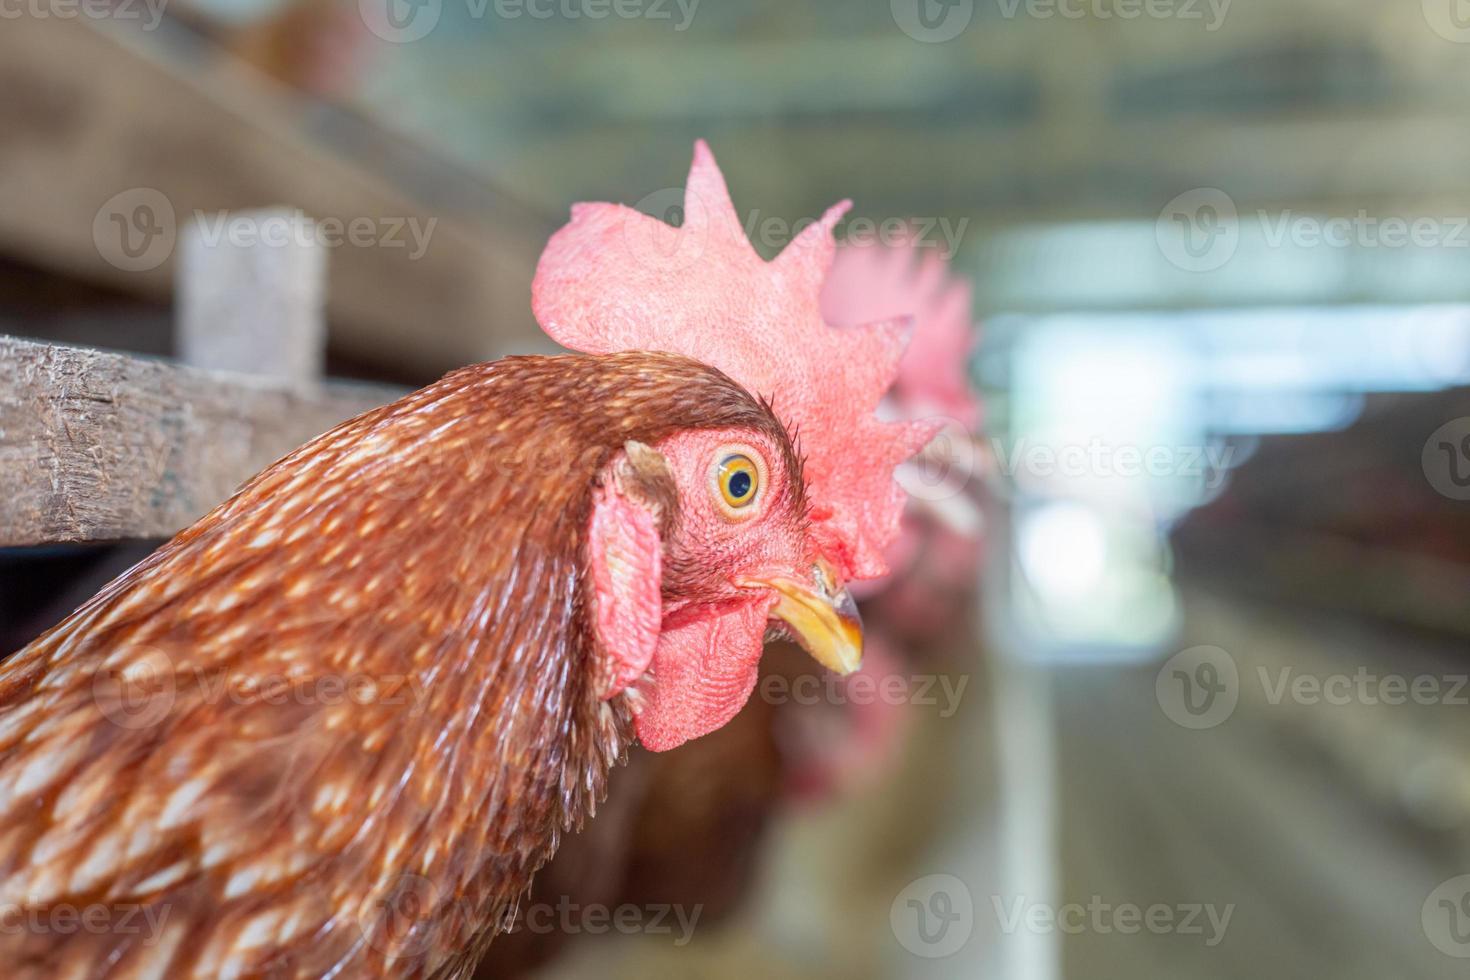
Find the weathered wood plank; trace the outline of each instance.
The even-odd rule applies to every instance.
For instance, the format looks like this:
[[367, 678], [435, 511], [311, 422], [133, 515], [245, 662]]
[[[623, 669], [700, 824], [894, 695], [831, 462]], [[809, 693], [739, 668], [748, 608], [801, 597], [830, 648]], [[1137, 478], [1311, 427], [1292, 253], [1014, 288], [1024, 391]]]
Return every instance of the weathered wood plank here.
[[314, 391], [252, 376], [203, 370], [97, 350], [51, 346], [0, 336], [0, 546], [169, 536], [201, 516], [265, 466], [339, 422], [397, 397], [396, 389], [330, 381]]

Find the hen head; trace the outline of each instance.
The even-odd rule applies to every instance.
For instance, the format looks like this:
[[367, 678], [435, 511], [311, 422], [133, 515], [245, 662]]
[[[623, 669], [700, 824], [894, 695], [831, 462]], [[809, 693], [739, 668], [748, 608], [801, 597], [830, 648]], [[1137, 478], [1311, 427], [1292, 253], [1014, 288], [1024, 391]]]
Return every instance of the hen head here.
[[567, 347], [594, 354], [650, 349], [681, 354], [717, 368], [770, 407], [779, 431], [694, 431], [677, 433], [655, 447], [631, 446], [613, 465], [599, 494], [589, 535], [595, 633], [610, 666], [609, 697], [652, 675], [644, 697], [634, 699], [639, 738], [649, 749], [664, 750], [720, 727], [738, 711], [753, 690], [767, 625], [796, 639], [824, 665], [845, 673], [857, 668], [862, 638], [846, 581], [884, 575], [883, 549], [895, 537], [904, 500], [892, 470], [934, 436], [930, 423], [882, 423], [873, 412], [894, 378], [910, 328], [905, 319], [835, 330], [823, 320], [819, 297], [836, 249], [831, 231], [848, 206], [844, 202], [810, 225], [771, 263], [761, 259], [748, 241], [709, 148], [697, 143], [678, 228], [621, 205], [587, 203], [573, 208], [572, 221], [552, 238], [537, 267], [533, 306], [546, 333]]
[[[827, 667], [848, 674], [860, 664], [862, 637], [856, 606], [812, 534], [800, 461], [779, 423], [768, 430], [738, 429], [688, 430], [669, 436], [652, 448], [631, 442], [613, 462], [595, 496], [587, 556], [591, 574], [594, 632], [611, 674], [605, 692], [608, 697], [634, 686], [639, 739], [651, 750], [665, 750], [722, 726], [742, 708], [756, 682], [758, 662], [770, 622], [794, 638]], [[646, 672], [652, 683], [638, 686]]]

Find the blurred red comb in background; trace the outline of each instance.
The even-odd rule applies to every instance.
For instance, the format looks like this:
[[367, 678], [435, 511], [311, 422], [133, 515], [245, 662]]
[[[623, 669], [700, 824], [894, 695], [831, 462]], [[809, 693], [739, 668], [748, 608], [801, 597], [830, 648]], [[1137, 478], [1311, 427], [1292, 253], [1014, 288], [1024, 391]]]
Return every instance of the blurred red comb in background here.
[[971, 432], [980, 422], [981, 406], [968, 378], [968, 363], [977, 338], [972, 311], [972, 288], [968, 281], [952, 273], [945, 256], [935, 247], [925, 247], [911, 228], [895, 240], [887, 241], [872, 237], [849, 239], [839, 249], [821, 295], [821, 312], [830, 325], [846, 327], [904, 316], [913, 317], [914, 331], [893, 383], [893, 396], [904, 417], [940, 414], [958, 421]]

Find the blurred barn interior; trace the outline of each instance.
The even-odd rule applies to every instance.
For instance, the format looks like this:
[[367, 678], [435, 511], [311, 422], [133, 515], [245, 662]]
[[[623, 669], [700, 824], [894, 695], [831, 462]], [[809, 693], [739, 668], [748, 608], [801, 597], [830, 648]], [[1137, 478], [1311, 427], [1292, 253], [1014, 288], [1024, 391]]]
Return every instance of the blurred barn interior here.
[[[969, 26], [942, 44], [900, 30], [899, 2], [709, 3], [662, 18], [498, 16], [445, 0], [427, 37], [385, 41], [351, 0], [171, 0], [160, 19], [18, 17], [0, 28], [0, 335], [174, 357], [177, 254], [138, 270], [98, 247], [94, 224], [107, 201], [139, 187], [159, 190], [179, 213], [286, 205], [316, 216], [391, 216], [435, 227], [425, 249], [342, 246], [329, 256], [326, 374], [402, 386], [423, 384], [458, 364], [550, 347], [529, 316], [529, 282], [539, 250], [574, 200], [619, 200], [664, 215], [698, 136], [712, 142], [757, 249], [771, 256], [836, 198], [854, 198], [853, 222], [915, 217], [973, 284], [982, 340], [969, 370], [986, 403], [976, 453], [950, 461], [984, 498], [983, 566], [966, 623], [922, 669], [968, 680], [953, 713], [913, 703], [897, 764], [831, 802], [783, 806], [751, 869], [753, 894], [731, 915], [678, 946], [666, 935], [583, 935], [543, 976], [995, 977], [1010, 980], [1333, 976], [1342, 980], [1457, 978], [1470, 951], [1470, 905], [1436, 905], [1436, 888], [1470, 872], [1470, 686], [1470, 493], [1470, 229], [1470, 55], [1423, 6], [1356, 0], [1240, 0], [1187, 17], [1037, 16], [1002, 0], [975, 1]], [[0, 549], [0, 654], [18, 649], [158, 543], [156, 539]], [[1017, 924], [1013, 911], [1094, 901], [1234, 910], [1223, 934]], [[956, 916], [966, 940], [953, 950], [913, 934], [908, 911]], [[1386, 678], [1429, 679], [1436, 693], [1390, 704]], [[1292, 688], [1300, 676], [1353, 679], [1340, 699]], [[1214, 718], [1189, 685], [1223, 685], [1233, 708]], [[930, 875], [958, 878], [937, 905]], [[1428, 230], [1393, 240], [1389, 219]]]

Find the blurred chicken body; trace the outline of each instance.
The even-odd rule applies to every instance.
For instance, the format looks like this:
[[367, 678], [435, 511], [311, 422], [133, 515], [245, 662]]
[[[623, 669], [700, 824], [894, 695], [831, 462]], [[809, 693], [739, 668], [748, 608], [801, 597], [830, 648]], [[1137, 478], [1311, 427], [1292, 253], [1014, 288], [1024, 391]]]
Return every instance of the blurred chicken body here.
[[[569, 840], [535, 882], [528, 908], [675, 907], [699, 910], [700, 933], [718, 928], [757, 891], [757, 872], [776, 817], [793, 802], [829, 804], [892, 777], [911, 732], [914, 712], [888, 701], [858, 697], [815, 705], [754, 697], [736, 718], [710, 736], [667, 753], [652, 755], [635, 750], [590, 829]], [[968, 379], [968, 358], [975, 339], [969, 284], [953, 274], [942, 257], [905, 238], [897, 243], [850, 242], [841, 247], [821, 291], [823, 319], [845, 329], [904, 315], [913, 318], [912, 338], [887, 397], [891, 411], [912, 419], [937, 410], [950, 419], [952, 438], [966, 439], [981, 410]], [[959, 633], [977, 568], [978, 541], [910, 503], [899, 536], [888, 549], [890, 576], [865, 584], [864, 620], [869, 632], [860, 675], [876, 686], [923, 665], [933, 671], [938, 639]], [[476, 973], [477, 980], [524, 978], [571, 945], [571, 935], [521, 924], [491, 948]], [[785, 691], [805, 681], [817, 682], [810, 659], [789, 644], [777, 644], [763, 659], [763, 676]]]

